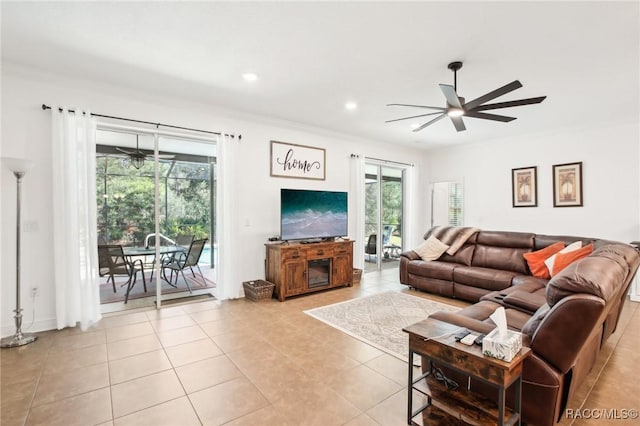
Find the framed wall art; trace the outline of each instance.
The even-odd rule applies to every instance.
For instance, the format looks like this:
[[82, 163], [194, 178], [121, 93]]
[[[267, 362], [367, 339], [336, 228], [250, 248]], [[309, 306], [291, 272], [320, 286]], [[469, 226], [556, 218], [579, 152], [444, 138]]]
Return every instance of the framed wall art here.
[[582, 162], [553, 165], [553, 183], [554, 207], [578, 207], [583, 206], [582, 173]]
[[535, 166], [529, 167], [512, 169], [512, 197], [513, 207], [537, 207], [537, 167]]
[[270, 170], [270, 175], [274, 177], [298, 178], [305, 179], [325, 180], [325, 169], [326, 153], [325, 149], [276, 141], [271, 141], [270, 156], [271, 165]]

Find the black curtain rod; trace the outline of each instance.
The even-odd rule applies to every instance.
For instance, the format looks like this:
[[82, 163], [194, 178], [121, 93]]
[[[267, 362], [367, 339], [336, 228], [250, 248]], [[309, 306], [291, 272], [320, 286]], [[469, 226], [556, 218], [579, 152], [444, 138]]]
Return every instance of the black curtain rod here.
[[[111, 119], [114, 119], [132, 122], [139, 123], [154, 125], [158, 127], [161, 126], [176, 129], [191, 131], [209, 134], [218, 135], [222, 134], [219, 132], [215, 132], [196, 129], [177, 126], [159, 123], [150, 122], [148, 121], [138, 120], [113, 116], [91, 113], [92, 116]], [[42, 109], [45, 110], [52, 109], [51, 107], [45, 104], [42, 104]], [[234, 134], [224, 134], [224, 136], [228, 136], [232, 138], [236, 138]], [[68, 108], [68, 112], [75, 113], [75, 110], [69, 109]], [[241, 140], [242, 134], [238, 135], [238, 140]], [[58, 108], [59, 112], [63, 112], [63, 108]]]
[[[406, 166], [414, 167], [414, 163], [406, 163], [389, 160], [379, 159], [380, 158], [369, 157], [365, 156], [364, 158], [370, 160], [378, 161], [384, 163], [391, 163]], [[356, 154], [351, 154], [351, 158], [360, 158], [360, 155]]]

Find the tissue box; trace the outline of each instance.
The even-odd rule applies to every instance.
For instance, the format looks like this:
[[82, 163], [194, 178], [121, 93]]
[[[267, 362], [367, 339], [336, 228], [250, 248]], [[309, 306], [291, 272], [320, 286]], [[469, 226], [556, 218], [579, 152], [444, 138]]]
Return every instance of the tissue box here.
[[482, 351], [483, 355], [492, 357], [509, 362], [516, 356], [522, 347], [522, 334], [508, 329], [506, 338], [501, 338], [498, 333], [498, 329], [496, 328], [484, 337], [482, 344]]

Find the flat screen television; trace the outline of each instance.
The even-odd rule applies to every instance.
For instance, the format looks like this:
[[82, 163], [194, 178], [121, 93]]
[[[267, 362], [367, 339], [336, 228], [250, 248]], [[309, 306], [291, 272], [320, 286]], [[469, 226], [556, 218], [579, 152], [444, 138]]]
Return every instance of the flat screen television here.
[[281, 240], [310, 240], [327, 239], [335, 237], [342, 237], [348, 235], [348, 201], [347, 192], [287, 189], [281, 189], [281, 221], [280, 236]]

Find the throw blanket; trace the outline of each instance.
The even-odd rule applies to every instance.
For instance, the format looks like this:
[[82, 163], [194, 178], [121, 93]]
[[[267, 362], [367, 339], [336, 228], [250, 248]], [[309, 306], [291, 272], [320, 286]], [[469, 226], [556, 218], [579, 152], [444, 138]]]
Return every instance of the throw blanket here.
[[458, 250], [472, 235], [480, 230], [479, 228], [471, 227], [447, 227], [444, 226], [434, 229], [431, 235], [439, 235], [437, 239], [450, 246], [445, 252], [453, 257]]

